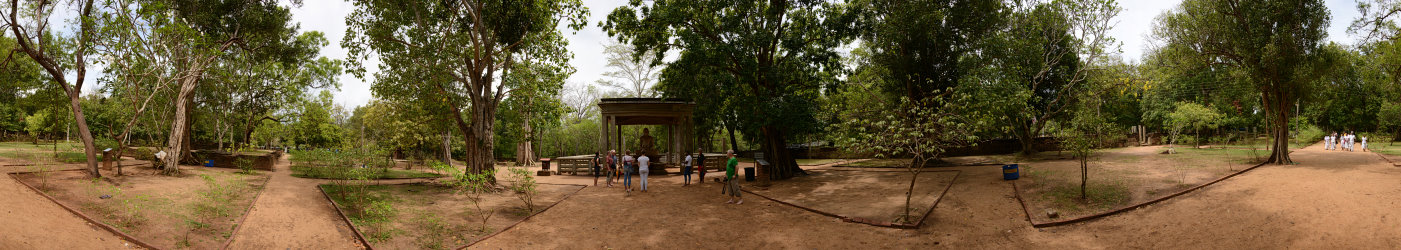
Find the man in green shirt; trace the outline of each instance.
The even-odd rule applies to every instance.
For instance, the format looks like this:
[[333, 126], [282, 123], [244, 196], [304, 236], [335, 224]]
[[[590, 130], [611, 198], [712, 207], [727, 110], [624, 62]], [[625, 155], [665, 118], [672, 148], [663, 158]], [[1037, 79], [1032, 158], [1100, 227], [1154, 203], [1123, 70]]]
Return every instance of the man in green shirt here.
[[738, 181], [736, 168], [739, 162], [733, 150], [728, 150], [727, 155], [729, 158], [726, 167], [726, 183], [725, 190], [731, 197], [731, 199], [725, 203], [741, 204], [743, 203], [741, 195], [742, 192]]

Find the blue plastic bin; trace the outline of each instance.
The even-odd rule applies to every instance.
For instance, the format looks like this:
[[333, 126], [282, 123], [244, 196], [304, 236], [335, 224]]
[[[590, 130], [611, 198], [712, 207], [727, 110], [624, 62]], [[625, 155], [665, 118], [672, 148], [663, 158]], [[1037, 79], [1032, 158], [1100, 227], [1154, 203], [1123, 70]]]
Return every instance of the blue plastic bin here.
[[214, 165], [213, 161], [211, 160], [206, 160], [205, 164], [203, 165], [206, 167], [213, 167]]
[[1019, 178], [1019, 168], [1018, 164], [1010, 164], [1002, 166], [1004, 180], [1015, 180]]

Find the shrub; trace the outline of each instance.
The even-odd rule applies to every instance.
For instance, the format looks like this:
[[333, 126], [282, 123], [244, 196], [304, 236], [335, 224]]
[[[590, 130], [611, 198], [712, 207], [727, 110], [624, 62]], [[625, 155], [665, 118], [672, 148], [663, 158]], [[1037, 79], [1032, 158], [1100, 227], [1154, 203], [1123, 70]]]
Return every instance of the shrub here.
[[534, 212], [533, 196], [534, 198], [538, 192], [537, 188], [538, 185], [530, 172], [523, 167], [513, 167], [508, 169], [509, 173], [508, 178], [512, 184], [509, 187], [516, 197], [523, 202], [527, 213], [527, 215]]

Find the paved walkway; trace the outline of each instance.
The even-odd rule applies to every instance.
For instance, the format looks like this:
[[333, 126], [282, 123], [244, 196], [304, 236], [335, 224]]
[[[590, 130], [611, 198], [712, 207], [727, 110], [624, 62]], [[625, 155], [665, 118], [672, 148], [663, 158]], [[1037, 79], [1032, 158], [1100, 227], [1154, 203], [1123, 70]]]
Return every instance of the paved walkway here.
[[320, 192], [317, 186], [323, 181], [292, 177], [287, 158], [285, 155], [274, 167], [271, 179], [247, 216], [243, 226], [234, 236], [230, 249], [356, 249], [361, 248], [348, 225], [341, 219], [333, 207]]

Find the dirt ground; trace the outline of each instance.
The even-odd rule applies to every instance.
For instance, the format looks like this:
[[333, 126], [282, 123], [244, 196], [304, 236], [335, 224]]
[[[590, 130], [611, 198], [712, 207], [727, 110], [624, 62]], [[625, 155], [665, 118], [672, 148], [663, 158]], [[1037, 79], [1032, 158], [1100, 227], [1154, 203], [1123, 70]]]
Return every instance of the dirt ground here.
[[[1401, 170], [1371, 152], [1325, 151], [1317, 144], [1293, 152], [1297, 165], [1269, 165], [1185, 195], [1144, 208], [1080, 224], [1038, 229], [1031, 226], [1013, 195], [1010, 182], [1002, 180], [999, 166], [947, 167], [963, 171], [923, 227], [911, 230], [884, 228], [841, 221], [746, 194], [744, 205], [725, 204], [718, 182], [681, 187], [681, 176], [652, 175], [652, 192], [627, 194], [617, 187], [592, 186], [592, 176], [552, 176], [539, 178], [541, 183], [570, 183], [591, 185], [547, 211], [476, 245], [472, 249], [647, 249], [670, 248], [703, 249], [797, 249], [1061, 248], [1094, 249], [1116, 248], [1345, 249], [1401, 249], [1401, 210]], [[247, 226], [235, 234], [235, 249], [355, 249], [354, 239], [314, 187], [318, 181], [297, 179], [278, 172], [271, 181], [295, 180], [299, 183], [270, 184], [246, 222]], [[12, 189], [0, 180], [0, 190], [22, 195], [0, 195], [5, 212], [0, 219], [6, 225], [41, 225], [67, 232], [59, 235], [0, 226], [0, 248], [57, 248], [69, 243], [72, 248], [120, 248], [117, 240], [101, 231], [91, 229], [43, 199], [23, 198], [26, 190]], [[817, 171], [831, 166], [805, 167]]]
[[[903, 212], [906, 200], [904, 194], [909, 188], [910, 173], [903, 171], [852, 171], [830, 170], [810, 170], [808, 176], [788, 181], [781, 185], [775, 185], [768, 189], [750, 189], [759, 194], [793, 204], [843, 216], [864, 218], [887, 222], [902, 222]], [[914, 195], [911, 199], [911, 223], [915, 222], [928, 211], [957, 173], [944, 171], [921, 173], [915, 186]]]
[[[529, 215], [521, 201], [511, 193], [503, 192], [485, 196], [481, 203], [482, 209], [491, 213], [484, 229], [475, 207], [464, 195], [455, 194], [450, 187], [428, 184], [407, 184], [403, 185], [384, 185], [376, 186], [369, 192], [379, 195], [394, 195], [392, 203], [396, 214], [388, 223], [372, 225], [363, 222], [356, 225], [367, 237], [376, 238], [367, 234], [388, 235], [387, 239], [380, 238], [379, 242], [370, 242], [375, 248], [386, 249], [419, 249], [453, 247], [468, 244], [519, 222]], [[537, 212], [561, 200], [567, 195], [575, 192], [583, 187], [576, 185], [543, 184], [538, 187], [539, 192], [533, 200]], [[340, 204], [344, 210], [346, 204]]]
[[[156, 174], [151, 171], [128, 171], [126, 175], [117, 177], [109, 176], [109, 181], [94, 181], [87, 173], [79, 171], [66, 171], [50, 172], [46, 186], [40, 174], [19, 175], [20, 180], [39, 188], [62, 202], [147, 243], [164, 248], [190, 248], [205, 249], [221, 247], [254, 198], [267, 176], [235, 174], [233, 170], [183, 166], [182, 176], [174, 177]], [[227, 201], [204, 203], [225, 208], [222, 215], [212, 214], [202, 218], [194, 213], [196, 204], [201, 202], [208, 187], [202, 176], [210, 176], [216, 183], [237, 194]], [[193, 227], [190, 221], [206, 224], [199, 228]]]
[[[8, 176], [0, 176], [0, 226], [0, 249], [125, 249], [138, 248], [120, 237], [101, 228], [91, 224], [67, 211]], [[18, 166], [0, 167], [0, 172], [8, 173], [30, 171], [26, 167]], [[0, 157], [0, 165], [21, 164], [22, 162]], [[82, 168], [82, 164], [68, 164], [54, 169], [75, 169]]]
[[234, 236], [230, 249], [356, 249], [362, 248], [347, 224], [343, 221], [329, 201], [321, 193], [316, 186], [327, 181], [292, 177], [289, 162], [286, 155], [276, 164], [264, 192], [256, 203], [245, 221], [245, 225]]
[[[1103, 150], [1089, 162], [1088, 191], [1092, 201], [1088, 206], [1079, 202], [1080, 168], [1078, 160], [1059, 160], [1019, 162], [1021, 178], [1018, 182], [1022, 197], [1026, 200], [1033, 219], [1039, 223], [1076, 217], [1108, 211], [1126, 205], [1140, 203], [1154, 199], [1214, 180], [1251, 166], [1254, 159], [1246, 150], [1222, 149], [1201, 149], [1179, 148], [1176, 154], [1160, 154], [1166, 148], [1157, 146]], [[1050, 218], [1047, 211], [1056, 211], [1058, 218]]]

